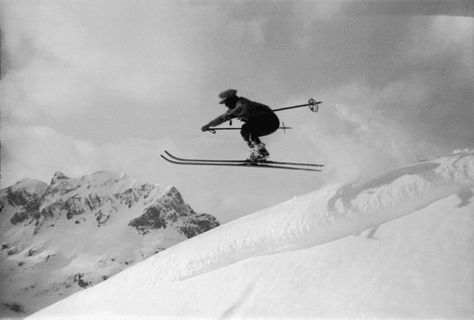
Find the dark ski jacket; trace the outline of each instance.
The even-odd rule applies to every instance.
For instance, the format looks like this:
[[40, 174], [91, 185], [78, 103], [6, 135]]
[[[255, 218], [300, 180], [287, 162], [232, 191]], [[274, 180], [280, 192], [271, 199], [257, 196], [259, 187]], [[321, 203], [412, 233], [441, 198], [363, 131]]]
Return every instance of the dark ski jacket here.
[[213, 120], [208, 124], [211, 126], [217, 126], [223, 123], [232, 119], [237, 118], [243, 122], [247, 122], [254, 118], [274, 113], [269, 106], [256, 102], [255, 102], [243, 97], [240, 97], [236, 104], [236, 107], [232, 109], [230, 108], [223, 114]]

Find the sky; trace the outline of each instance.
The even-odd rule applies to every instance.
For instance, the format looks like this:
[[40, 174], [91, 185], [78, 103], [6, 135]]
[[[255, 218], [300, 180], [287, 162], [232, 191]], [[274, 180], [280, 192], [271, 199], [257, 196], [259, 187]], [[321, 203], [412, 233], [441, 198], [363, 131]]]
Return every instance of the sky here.
[[[473, 63], [474, 9], [471, 1], [404, 0], [396, 1], [215, 1], [89, 0], [1, 0], [1, 7], [1, 181], [2, 189], [26, 177], [48, 182], [56, 170], [74, 178], [100, 170], [124, 172], [139, 180], [178, 188], [187, 202], [197, 211], [213, 214], [223, 223], [316, 189], [335, 181], [367, 179], [399, 166], [449, 153], [456, 149], [474, 148]], [[242, 168], [179, 167], [164, 162], [159, 155], [165, 149], [179, 156], [207, 158], [246, 158], [249, 153], [237, 130], [213, 134], [200, 132], [200, 127], [225, 111], [218, 98], [220, 91], [236, 88], [240, 95], [276, 108], [305, 103], [310, 97], [323, 101], [317, 114], [304, 108], [278, 112], [279, 119], [294, 129], [263, 137], [273, 160], [326, 163], [325, 172], [318, 173]]]

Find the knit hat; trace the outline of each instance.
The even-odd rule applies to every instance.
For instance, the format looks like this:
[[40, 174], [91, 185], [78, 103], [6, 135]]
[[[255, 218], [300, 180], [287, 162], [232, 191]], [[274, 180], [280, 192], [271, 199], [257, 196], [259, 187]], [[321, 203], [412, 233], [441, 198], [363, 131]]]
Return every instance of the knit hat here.
[[218, 103], [220, 104], [224, 104], [227, 99], [236, 95], [237, 91], [238, 90], [233, 89], [229, 89], [224, 91], [219, 94], [219, 98], [223, 99]]

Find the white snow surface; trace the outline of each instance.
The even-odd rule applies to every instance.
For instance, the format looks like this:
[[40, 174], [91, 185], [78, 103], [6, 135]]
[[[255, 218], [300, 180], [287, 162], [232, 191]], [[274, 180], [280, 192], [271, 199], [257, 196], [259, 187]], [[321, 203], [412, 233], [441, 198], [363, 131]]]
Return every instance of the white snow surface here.
[[332, 185], [233, 221], [169, 248], [91, 288], [80, 292], [33, 315], [31, 319], [85, 319], [174, 318], [178, 317], [201, 318], [227, 318], [404, 317], [441, 317], [472, 318], [474, 314], [474, 206], [472, 202], [474, 183], [474, 152], [464, 151], [441, 158], [394, 170], [362, 184]]

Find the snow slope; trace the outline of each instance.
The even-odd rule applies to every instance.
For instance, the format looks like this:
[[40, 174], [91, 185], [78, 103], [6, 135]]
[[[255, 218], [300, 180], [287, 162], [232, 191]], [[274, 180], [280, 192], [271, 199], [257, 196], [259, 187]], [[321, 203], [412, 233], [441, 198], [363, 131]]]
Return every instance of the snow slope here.
[[229, 223], [174, 246], [124, 271], [99, 285], [74, 295], [33, 315], [32, 319], [55, 318], [91, 318], [112, 319], [136, 317], [141, 318], [174, 318], [180, 316], [213, 318], [300, 317], [445, 317], [468, 318], [474, 316], [474, 240], [472, 234], [474, 223], [474, 206], [472, 202], [474, 182], [474, 152], [460, 152], [439, 159], [397, 169], [370, 181], [357, 185], [330, 186]]

